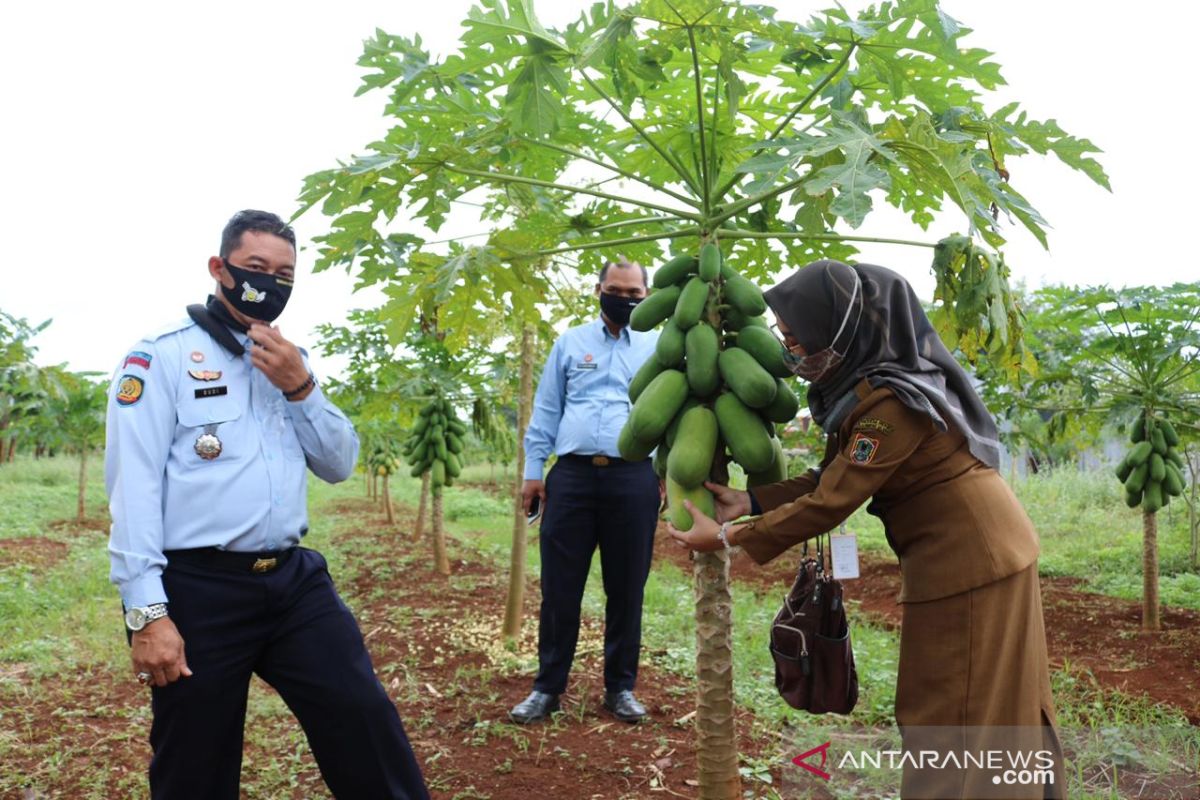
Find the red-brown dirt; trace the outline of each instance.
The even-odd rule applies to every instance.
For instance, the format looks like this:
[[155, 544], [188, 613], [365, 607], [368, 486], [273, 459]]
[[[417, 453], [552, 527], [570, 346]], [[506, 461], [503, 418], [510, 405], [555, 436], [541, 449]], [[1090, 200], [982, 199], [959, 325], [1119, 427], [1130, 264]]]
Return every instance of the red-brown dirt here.
[[48, 540], [40, 537], [19, 537], [21, 538], [0, 539], [0, 569], [21, 565], [31, 567], [37, 571], [42, 571], [55, 565], [65, 557], [69, 549], [66, 543]]
[[[1102, 687], [1149, 696], [1154, 702], [1172, 705], [1185, 713], [1192, 724], [1200, 724], [1200, 695], [1195, 691], [1200, 670], [1200, 611], [1167, 607], [1163, 610], [1161, 632], [1141, 631], [1141, 603], [1078, 590], [1078, 578], [1041, 577], [1041, 583], [1048, 650], [1053, 667], [1070, 666], [1088, 668]], [[865, 553], [860, 564], [861, 577], [843, 582], [846, 600], [860, 602], [860, 610], [888, 627], [899, 628], [904, 608], [896, 602], [901, 583], [897, 561]], [[742, 552], [736, 554], [730, 568], [733, 580], [782, 598], [793, 581], [800, 552], [788, 553], [761, 567]], [[688, 553], [668, 538], [664, 526], [660, 526], [655, 554], [690, 570]]]

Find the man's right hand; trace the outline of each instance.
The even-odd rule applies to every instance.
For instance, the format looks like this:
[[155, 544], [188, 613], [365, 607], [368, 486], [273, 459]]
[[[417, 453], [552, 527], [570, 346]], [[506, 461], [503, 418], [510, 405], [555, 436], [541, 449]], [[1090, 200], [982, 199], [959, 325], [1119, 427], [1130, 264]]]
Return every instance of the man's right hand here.
[[168, 617], [163, 617], [147, 624], [143, 629], [132, 634], [131, 657], [135, 674], [144, 672], [151, 674], [150, 684], [159, 687], [164, 687], [182, 677], [189, 677], [193, 674], [187, 664], [184, 651], [184, 642], [172, 620]]
[[546, 494], [543, 480], [525, 480], [523, 486], [523, 491], [522, 495], [524, 512], [528, 517], [531, 511], [532, 503], [534, 497], [538, 497], [540, 501], [543, 512], [545, 507], [546, 499]]
[[716, 504], [716, 522], [729, 522], [751, 513], [750, 494], [746, 491], [738, 490], [712, 482], [706, 481], [705, 485], [708, 490], [713, 493]]

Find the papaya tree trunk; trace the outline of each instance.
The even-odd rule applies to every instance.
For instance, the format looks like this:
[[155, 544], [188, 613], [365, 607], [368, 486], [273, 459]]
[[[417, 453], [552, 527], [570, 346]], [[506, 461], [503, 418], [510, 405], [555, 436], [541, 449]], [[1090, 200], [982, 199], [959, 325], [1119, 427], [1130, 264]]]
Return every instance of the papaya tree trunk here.
[[1157, 534], [1157, 523], [1156, 512], [1143, 511], [1143, 575], [1144, 581], [1142, 626], [1144, 630], [1158, 631], [1161, 627], [1159, 611]]
[[424, 532], [426, 517], [428, 510], [428, 500], [430, 488], [430, 472], [427, 471], [422, 474], [418, 511], [413, 534], [414, 541], [419, 541], [422, 537]]
[[364, 472], [364, 478], [365, 494], [368, 499], [371, 497], [371, 472], [368, 468]]
[[729, 586], [729, 560], [725, 551], [709, 553], [694, 553], [697, 678], [696, 726], [699, 792], [700, 800], [737, 800], [741, 795], [733, 694], [732, 598]]
[[87, 448], [85, 447], [80, 449], [80, 463], [78, 485], [77, 516], [77, 520], [82, 522], [85, 517], [85, 502], [87, 471]]
[[443, 503], [441, 487], [433, 487], [432, 492], [432, 517], [431, 534], [436, 572], [445, 576], [450, 575], [450, 567], [446, 550], [443, 522]]
[[390, 495], [389, 479], [389, 475], [385, 474], [382, 479], [382, 484], [383, 500], [386, 517], [386, 521], [388, 525], [395, 525], [395, 520], [393, 507]]
[[1187, 491], [1188, 514], [1190, 537], [1190, 565], [1193, 570], [1200, 569], [1200, 512], [1198, 489], [1197, 475], [1200, 475], [1200, 453], [1188, 446], [1185, 451], [1190, 481]]
[[[519, 466], [513, 481], [513, 525], [510, 564], [510, 575], [502, 633], [505, 639], [518, 639], [521, 630], [526, 576], [527, 527], [523, 501], [523, 469]], [[524, 438], [531, 414], [534, 335], [532, 324], [525, 324], [522, 331], [520, 365], [520, 389], [518, 405], [517, 436], [517, 464], [523, 465], [525, 457]]]

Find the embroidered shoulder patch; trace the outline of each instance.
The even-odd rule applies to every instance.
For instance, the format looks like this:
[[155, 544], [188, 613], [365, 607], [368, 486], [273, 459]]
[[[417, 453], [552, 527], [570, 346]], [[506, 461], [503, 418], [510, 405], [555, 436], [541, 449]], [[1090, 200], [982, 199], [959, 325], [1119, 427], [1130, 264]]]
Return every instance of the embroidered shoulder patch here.
[[861, 433], [857, 433], [851, 444], [850, 453], [851, 461], [858, 464], [867, 464], [871, 462], [878, 449], [880, 442], [878, 439], [869, 437]]
[[894, 431], [894, 425], [878, 418], [870, 417], [864, 417], [856, 423], [853, 430], [858, 431], [871, 431], [886, 435]]
[[141, 367], [148, 370], [153, 356], [143, 351], [132, 351], [127, 356], [123, 363], [122, 368], [126, 368], [132, 365]]
[[144, 382], [142, 378], [127, 374], [122, 376], [118, 384], [116, 399], [119, 404], [123, 406], [129, 406], [138, 402], [142, 396], [144, 387]]

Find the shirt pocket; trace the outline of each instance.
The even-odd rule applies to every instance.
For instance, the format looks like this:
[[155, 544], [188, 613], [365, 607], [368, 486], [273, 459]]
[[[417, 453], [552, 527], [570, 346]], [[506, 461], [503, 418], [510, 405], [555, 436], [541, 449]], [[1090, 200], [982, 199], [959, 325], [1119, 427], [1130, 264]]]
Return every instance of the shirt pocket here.
[[[242, 455], [244, 449], [242, 439], [238, 434], [239, 421], [243, 413], [241, 405], [231, 396], [207, 398], [188, 398], [177, 404], [177, 416], [181, 439], [190, 452], [186, 460], [194, 464], [232, 460]], [[202, 458], [196, 450], [197, 441], [204, 435], [214, 435], [220, 443], [220, 453], [212, 458]]]

